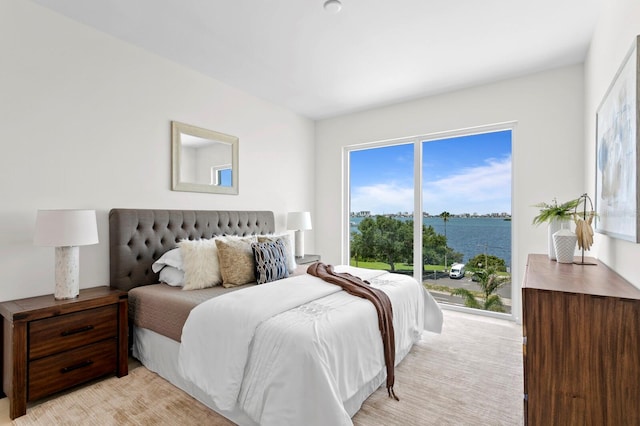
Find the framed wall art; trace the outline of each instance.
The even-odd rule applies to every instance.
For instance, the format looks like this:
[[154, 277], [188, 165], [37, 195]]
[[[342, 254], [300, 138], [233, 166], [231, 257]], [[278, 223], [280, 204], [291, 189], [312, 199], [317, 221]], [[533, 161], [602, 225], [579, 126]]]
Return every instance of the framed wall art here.
[[640, 227], [639, 213], [640, 209], [638, 190], [640, 185], [638, 171], [640, 134], [638, 125], [640, 120], [638, 102], [640, 95], [639, 79], [640, 80], [638, 48], [640, 35], [634, 41], [597, 110], [596, 120], [596, 213], [595, 230], [612, 237], [640, 243], [638, 231]]

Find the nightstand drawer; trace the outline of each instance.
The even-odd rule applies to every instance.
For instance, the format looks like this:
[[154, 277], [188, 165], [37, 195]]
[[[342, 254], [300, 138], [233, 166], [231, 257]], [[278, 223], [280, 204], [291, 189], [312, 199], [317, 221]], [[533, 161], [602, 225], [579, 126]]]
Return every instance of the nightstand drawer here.
[[69, 350], [80, 346], [117, 336], [117, 305], [113, 304], [80, 312], [34, 321], [29, 324], [29, 359], [32, 360]]
[[117, 340], [113, 338], [66, 352], [29, 362], [28, 400], [31, 401], [61, 390], [107, 374], [116, 372], [117, 362]]

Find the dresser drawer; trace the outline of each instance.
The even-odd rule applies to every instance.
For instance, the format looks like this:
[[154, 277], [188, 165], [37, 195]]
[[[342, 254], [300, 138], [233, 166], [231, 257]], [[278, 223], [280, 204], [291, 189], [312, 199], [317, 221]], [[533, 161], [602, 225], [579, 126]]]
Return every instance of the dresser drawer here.
[[34, 400], [61, 390], [107, 374], [116, 372], [117, 362], [117, 340], [113, 338], [69, 351], [36, 360], [29, 363], [28, 400]]
[[29, 342], [29, 359], [33, 360], [72, 349], [84, 345], [117, 336], [117, 304], [106, 306], [31, 322], [29, 326], [28, 338]]

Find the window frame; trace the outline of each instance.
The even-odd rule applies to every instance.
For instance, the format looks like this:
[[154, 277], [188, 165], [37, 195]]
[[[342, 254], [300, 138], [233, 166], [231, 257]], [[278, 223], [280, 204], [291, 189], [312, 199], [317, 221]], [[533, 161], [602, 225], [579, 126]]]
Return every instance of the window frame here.
[[[422, 265], [422, 177], [422, 165], [423, 143], [426, 142], [507, 130], [511, 131], [511, 210], [513, 218], [514, 206], [514, 179], [517, 121], [506, 122], [432, 133], [422, 135], [355, 144], [344, 146], [342, 152], [342, 176], [343, 188], [341, 236], [341, 255], [342, 263], [348, 265], [350, 261], [350, 215], [351, 211], [350, 172], [350, 152], [412, 143], [414, 147], [414, 209], [413, 213], [414, 233], [413, 261], [415, 265]], [[521, 304], [520, 284], [512, 279], [516, 277], [518, 253], [514, 220], [511, 224], [511, 272], [512, 276], [511, 291], [512, 308], [510, 314], [487, 311], [452, 305], [440, 305], [445, 309], [459, 311], [497, 318], [519, 321], [519, 315]], [[422, 282], [421, 270], [414, 268], [414, 277], [418, 282]]]

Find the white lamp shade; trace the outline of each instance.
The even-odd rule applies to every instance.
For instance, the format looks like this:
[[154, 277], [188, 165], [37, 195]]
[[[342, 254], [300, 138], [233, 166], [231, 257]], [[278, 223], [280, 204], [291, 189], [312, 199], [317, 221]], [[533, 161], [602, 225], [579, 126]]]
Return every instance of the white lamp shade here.
[[312, 226], [310, 212], [289, 212], [287, 218], [287, 230], [311, 230]]
[[96, 215], [94, 210], [38, 210], [34, 238], [34, 244], [40, 246], [65, 247], [88, 245], [99, 243], [96, 219]]

